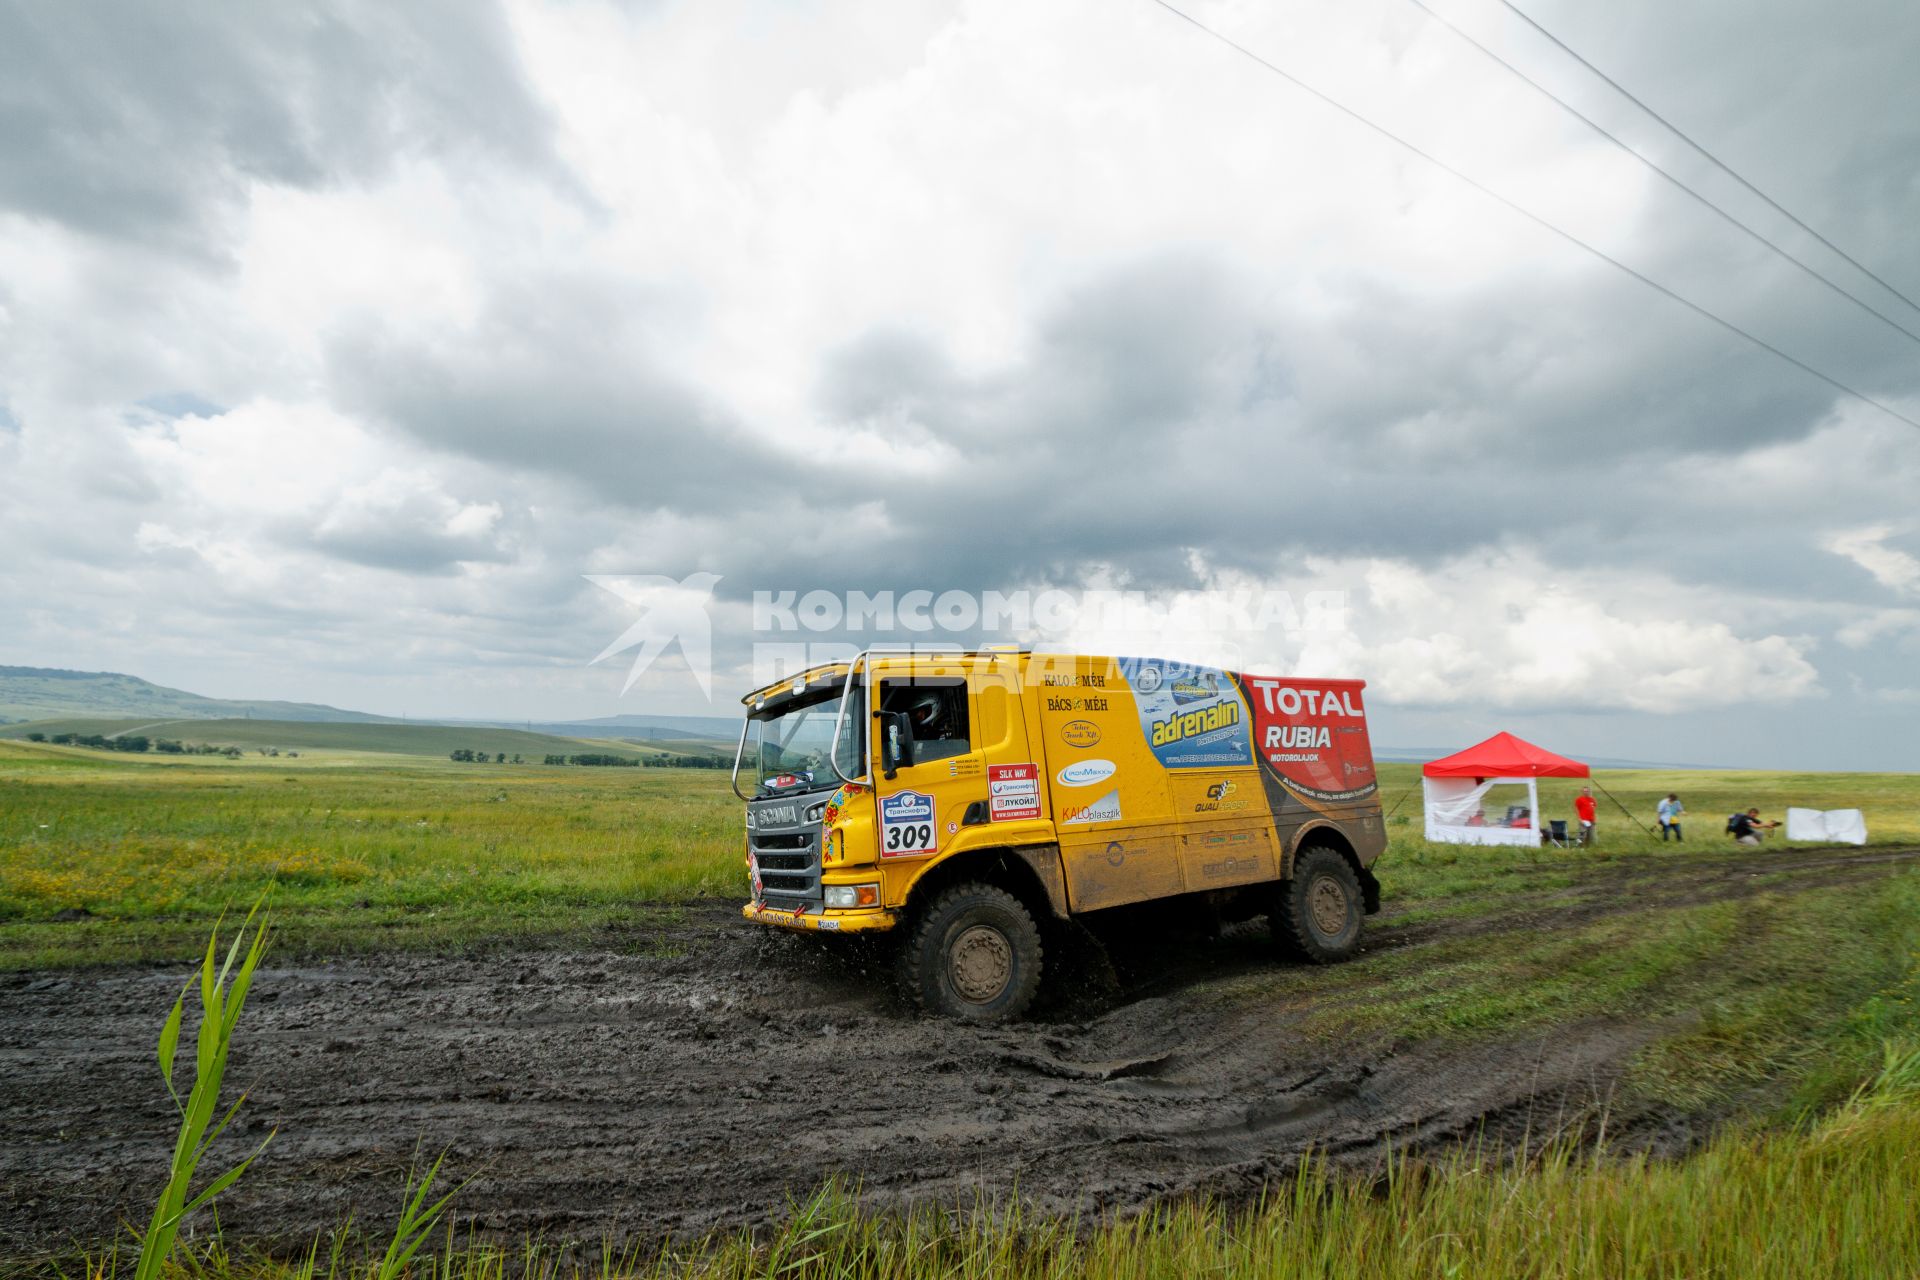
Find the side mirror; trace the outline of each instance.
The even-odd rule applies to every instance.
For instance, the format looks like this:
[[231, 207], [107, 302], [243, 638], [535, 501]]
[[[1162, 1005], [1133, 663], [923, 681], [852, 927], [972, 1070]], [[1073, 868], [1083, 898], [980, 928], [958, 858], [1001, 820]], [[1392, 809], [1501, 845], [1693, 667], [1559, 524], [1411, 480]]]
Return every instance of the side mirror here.
[[884, 779], [892, 780], [899, 768], [913, 766], [913, 741], [910, 722], [906, 713], [897, 711], [876, 712], [876, 717], [881, 723], [881, 756]]

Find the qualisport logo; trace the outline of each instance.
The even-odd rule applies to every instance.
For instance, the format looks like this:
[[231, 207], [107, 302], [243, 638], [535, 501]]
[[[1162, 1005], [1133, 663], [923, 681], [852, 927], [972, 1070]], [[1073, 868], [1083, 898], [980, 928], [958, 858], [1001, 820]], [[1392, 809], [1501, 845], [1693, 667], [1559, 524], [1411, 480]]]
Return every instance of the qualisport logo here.
[[661, 575], [584, 575], [589, 581], [641, 610], [638, 619], [588, 664], [592, 665], [638, 646], [621, 693], [626, 693], [659, 655], [676, 642], [706, 697], [711, 700], [711, 621], [707, 606], [721, 575], [697, 571], [678, 581]]

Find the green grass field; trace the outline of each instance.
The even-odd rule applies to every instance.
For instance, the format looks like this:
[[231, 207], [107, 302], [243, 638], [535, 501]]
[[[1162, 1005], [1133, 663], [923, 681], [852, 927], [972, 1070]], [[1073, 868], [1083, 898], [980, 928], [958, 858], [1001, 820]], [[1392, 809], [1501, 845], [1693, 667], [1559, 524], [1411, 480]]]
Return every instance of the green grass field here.
[[[306, 954], [380, 946], [458, 945], [484, 938], [579, 932], [627, 918], [640, 906], [743, 892], [739, 847], [740, 815], [723, 771], [452, 764], [439, 752], [417, 758], [352, 750], [356, 734], [397, 727], [320, 723], [294, 727], [339, 735], [337, 748], [308, 749], [298, 759], [137, 756], [24, 742], [0, 742], [0, 967], [188, 958], [213, 918], [273, 887], [283, 949]], [[1865, 808], [1874, 843], [1920, 843], [1920, 779], [1897, 775], [1606, 774], [1603, 785], [1648, 821], [1657, 796], [1679, 789], [1695, 816], [1687, 846], [1665, 846], [1668, 855], [1728, 847], [1719, 827], [1726, 811], [1752, 803], [1777, 815], [1788, 802]], [[1460, 849], [1424, 843], [1414, 794], [1389, 821], [1392, 844], [1382, 871], [1397, 907], [1435, 915], [1502, 890], [1502, 869], [1516, 861], [1660, 852], [1662, 842], [1603, 809], [1599, 845], [1580, 851]], [[1390, 807], [1416, 782], [1413, 765], [1383, 767], [1383, 800]], [[1573, 783], [1543, 784], [1542, 810], [1571, 815]], [[464, 731], [422, 727], [416, 731], [458, 741]]]
[[381, 946], [456, 945], [482, 938], [577, 931], [630, 917], [639, 905], [738, 891], [743, 880], [735, 847], [740, 820], [723, 771], [454, 764], [439, 758], [303, 755], [297, 759], [129, 756], [72, 747], [0, 742], [0, 967], [183, 958], [216, 915], [253, 901], [271, 885], [286, 951], [309, 954]]

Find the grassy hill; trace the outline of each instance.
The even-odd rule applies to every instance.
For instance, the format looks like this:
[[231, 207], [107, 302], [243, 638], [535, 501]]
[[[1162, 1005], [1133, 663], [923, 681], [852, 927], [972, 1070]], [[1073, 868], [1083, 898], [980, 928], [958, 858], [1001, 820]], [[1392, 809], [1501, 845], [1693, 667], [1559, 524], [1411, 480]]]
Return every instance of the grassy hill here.
[[638, 758], [668, 754], [715, 754], [698, 743], [666, 745], [584, 740], [512, 729], [403, 723], [335, 723], [249, 719], [167, 719], [76, 717], [40, 720], [0, 727], [0, 738], [23, 740], [31, 733], [115, 736], [132, 733], [190, 743], [258, 749], [396, 754], [444, 758], [457, 749], [521, 757], [536, 764], [549, 754], [603, 753]]
[[276, 721], [364, 723], [387, 723], [388, 718], [316, 704], [290, 702], [217, 699], [163, 686], [126, 674], [0, 665], [0, 719], [25, 720], [78, 717], [141, 717], [146, 720], [239, 718], [247, 716]]

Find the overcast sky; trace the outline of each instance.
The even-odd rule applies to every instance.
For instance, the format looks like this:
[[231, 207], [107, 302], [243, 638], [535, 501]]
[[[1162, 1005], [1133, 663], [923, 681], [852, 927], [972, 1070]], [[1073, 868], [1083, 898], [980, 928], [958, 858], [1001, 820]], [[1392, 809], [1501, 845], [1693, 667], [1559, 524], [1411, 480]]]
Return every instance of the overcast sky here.
[[[717, 574], [713, 711], [745, 691], [754, 590], [1129, 588], [1343, 593], [1341, 628], [1230, 637], [1249, 665], [1368, 679], [1378, 744], [1455, 747], [1507, 727], [1569, 753], [1766, 766], [1920, 768], [1920, 434], [1702, 319], [1319, 103], [1147, 0], [1051, 3], [445, 3], [4, 7], [0, 30], [0, 662], [123, 671], [214, 695], [302, 699], [411, 716], [551, 718], [710, 709], [677, 654], [622, 693], [624, 662], [588, 663], [635, 615], [585, 574]], [[1505, 195], [1841, 381], [1920, 418], [1920, 348], [1702, 209], [1405, 0], [1200, 3], [1194, 14]], [[1886, 280], [1920, 298], [1920, 26], [1903, 3], [1521, 3], [1538, 20]], [[1491, 0], [1432, 0], [1451, 20], [1911, 330], [1920, 317], [1711, 167]], [[1083, 626], [1050, 640], [1208, 655], [1221, 636], [1113, 637]]]

